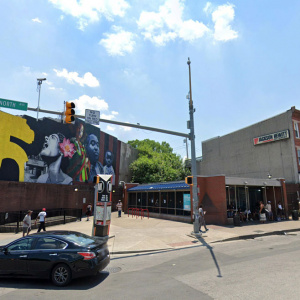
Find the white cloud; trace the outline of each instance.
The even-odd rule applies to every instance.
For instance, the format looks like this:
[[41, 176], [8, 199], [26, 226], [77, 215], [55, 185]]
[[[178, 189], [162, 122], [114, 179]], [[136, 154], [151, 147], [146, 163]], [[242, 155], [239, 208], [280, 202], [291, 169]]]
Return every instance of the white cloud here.
[[68, 82], [72, 84], [76, 83], [80, 85], [80, 86], [84, 86], [86, 85], [90, 87], [98, 87], [100, 84], [96, 77], [93, 76], [92, 73], [89, 72], [85, 73], [83, 77], [79, 77], [79, 76], [77, 72], [68, 72], [68, 70], [66, 69], [64, 69], [61, 71], [54, 69], [53, 70], [56, 74], [58, 77], [62, 77], [66, 79], [67, 79]]
[[201, 22], [192, 20], [183, 20], [184, 0], [167, 0], [164, 5], [159, 7], [159, 12], [147, 12], [143, 11], [140, 15], [140, 17], [137, 22], [138, 26], [142, 31], [144, 38], [150, 40], [154, 43], [159, 46], [164, 46], [167, 42], [180, 38], [186, 41], [192, 41], [199, 38], [203, 37], [205, 33], [209, 31], [208, 27]]
[[114, 17], [123, 17], [126, 11], [129, 7], [129, 4], [124, 0], [83, 0], [79, 1], [75, 0], [47, 0], [51, 3], [66, 14], [70, 15], [78, 19], [79, 29], [84, 30], [87, 25], [94, 22], [98, 22], [103, 15], [107, 20], [112, 21], [114, 20]]
[[210, 13], [212, 9], [212, 5], [211, 2], [207, 2], [206, 5], [203, 10], [206, 14]]
[[108, 103], [103, 99], [101, 99], [97, 97], [91, 97], [87, 95], [83, 95], [78, 98], [79, 99], [72, 100], [70, 101], [74, 102], [76, 107], [75, 108], [76, 114], [81, 115], [85, 115], [85, 109], [98, 110], [100, 111], [100, 118], [102, 118], [101, 111], [107, 111], [109, 106], [108, 107]]
[[109, 114], [101, 114], [101, 118], [108, 120], [111, 120], [115, 118], [115, 114], [111, 114], [113, 113]]
[[113, 56], [117, 56], [118, 55], [123, 56], [127, 53], [131, 53], [133, 51], [135, 44], [134, 37], [136, 36], [132, 33], [127, 31], [125, 31], [119, 27], [113, 25], [113, 29], [117, 32], [116, 33], [108, 34], [106, 32], [105, 36], [107, 37], [106, 39], [102, 39], [99, 43], [101, 45], [105, 48], [109, 55]]
[[107, 125], [106, 130], [109, 131], [115, 131], [115, 127], [111, 126], [112, 125]]
[[40, 19], [39, 18], [35, 18], [33, 19], [32, 20], [32, 21], [38, 23], [42, 23]]
[[134, 128], [133, 127], [121, 126], [120, 126], [124, 131], [130, 131]]
[[119, 113], [115, 111], [110, 112], [114, 115], [118, 115]]
[[227, 5], [222, 5], [217, 7], [217, 8], [212, 14], [212, 19], [215, 24], [214, 27], [215, 30], [214, 35], [214, 39], [218, 41], [226, 41], [234, 39], [238, 37], [238, 33], [235, 31], [231, 29], [231, 25], [230, 24], [234, 19], [235, 13], [234, 9], [234, 5], [230, 4], [225, 4]]

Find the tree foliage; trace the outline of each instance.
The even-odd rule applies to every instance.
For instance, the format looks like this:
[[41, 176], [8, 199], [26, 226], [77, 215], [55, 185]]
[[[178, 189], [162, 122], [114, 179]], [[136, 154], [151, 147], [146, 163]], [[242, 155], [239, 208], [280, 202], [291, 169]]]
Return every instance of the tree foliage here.
[[132, 182], [143, 183], [160, 182], [182, 180], [188, 175], [190, 175], [190, 170], [185, 168], [184, 168], [181, 157], [173, 152], [173, 150], [168, 143], [164, 142], [160, 143], [152, 140], [146, 139], [144, 140], [134, 140], [127, 143], [138, 150], [138, 159], [132, 163], [131, 162], [130, 168], [132, 172]]

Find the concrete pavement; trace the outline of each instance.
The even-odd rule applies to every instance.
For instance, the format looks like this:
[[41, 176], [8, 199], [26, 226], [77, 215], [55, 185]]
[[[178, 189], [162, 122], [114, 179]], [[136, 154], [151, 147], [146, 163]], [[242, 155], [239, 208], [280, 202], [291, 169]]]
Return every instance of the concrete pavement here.
[[[194, 225], [180, 222], [151, 218], [132, 217], [122, 213], [122, 217], [118, 219], [117, 212], [113, 212], [110, 228], [108, 244], [112, 258], [118, 256], [131, 255], [135, 253], [169, 250], [200, 245], [203, 245], [203, 240], [208, 244], [217, 242], [251, 238], [264, 235], [279, 234], [288, 233], [294, 231], [300, 231], [300, 220], [292, 220], [276, 222], [271, 222], [264, 224], [247, 224], [240, 226], [227, 225], [229, 226], [206, 225], [209, 229], [208, 233], [203, 233], [200, 240], [194, 237], [191, 233]], [[48, 227], [47, 230], [68, 230], [77, 231], [91, 235], [92, 231], [92, 218], [89, 222], [84, 218], [80, 221]], [[23, 236], [21, 232], [17, 234], [13, 233], [0, 233], [0, 244], [3, 245]], [[31, 231], [36, 233], [36, 230]]]

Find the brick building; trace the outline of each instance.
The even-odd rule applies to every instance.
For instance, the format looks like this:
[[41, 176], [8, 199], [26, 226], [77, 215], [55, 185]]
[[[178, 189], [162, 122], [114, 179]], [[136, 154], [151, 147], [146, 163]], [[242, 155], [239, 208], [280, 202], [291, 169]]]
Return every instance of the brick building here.
[[202, 160], [197, 163], [197, 174], [202, 175], [209, 176], [217, 174], [224, 174], [229, 177], [262, 179], [264, 183], [266, 178], [285, 179], [287, 198], [286, 210], [290, 211], [297, 208], [299, 199], [300, 149], [300, 111], [293, 107], [292, 108], [280, 114], [237, 131], [202, 142]]

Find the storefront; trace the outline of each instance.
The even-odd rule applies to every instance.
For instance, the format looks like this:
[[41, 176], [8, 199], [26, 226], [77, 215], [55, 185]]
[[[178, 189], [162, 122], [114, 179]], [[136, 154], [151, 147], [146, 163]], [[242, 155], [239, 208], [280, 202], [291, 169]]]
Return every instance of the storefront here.
[[[206, 211], [206, 222], [209, 224], [215, 224], [224, 225], [229, 224], [231, 216], [227, 213], [229, 205], [236, 211], [239, 207], [242, 211], [249, 210], [254, 211], [261, 200], [264, 203], [271, 202], [272, 209], [275, 213], [277, 206], [280, 201], [284, 209], [287, 207], [287, 202], [285, 182], [283, 179], [270, 179], [266, 180], [262, 179], [246, 178], [226, 177], [223, 175], [216, 176], [197, 176], [197, 185], [199, 204], [201, 203]], [[176, 182], [149, 184], [137, 185], [139, 184], [125, 184], [124, 195], [124, 208], [125, 212], [133, 208], [141, 209], [149, 211], [149, 215], [152, 217], [182, 221], [187, 222], [192, 222], [193, 218], [192, 188], [184, 182]]]

